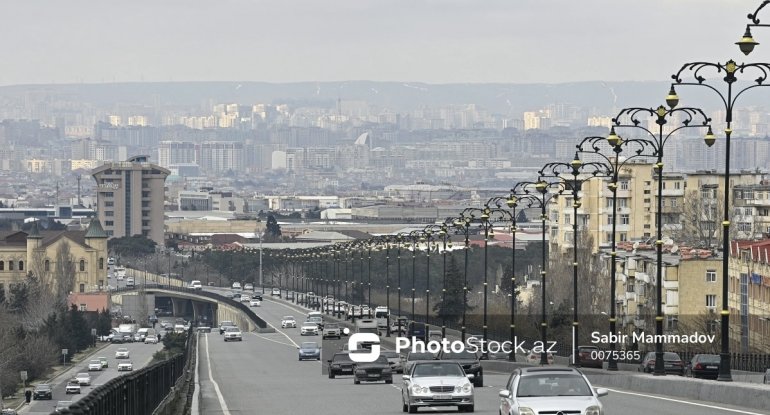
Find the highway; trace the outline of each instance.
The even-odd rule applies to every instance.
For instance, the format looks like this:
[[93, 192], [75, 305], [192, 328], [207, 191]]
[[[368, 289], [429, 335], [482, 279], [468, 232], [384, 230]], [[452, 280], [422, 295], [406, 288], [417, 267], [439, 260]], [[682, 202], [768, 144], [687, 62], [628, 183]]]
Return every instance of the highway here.
[[[18, 413], [33, 414], [50, 414], [58, 401], [64, 401], [68, 400], [77, 401], [95, 388], [120, 375], [130, 373], [117, 371], [118, 363], [127, 359], [115, 359], [115, 352], [118, 348], [125, 347], [130, 351], [130, 360], [133, 364], [135, 371], [145, 366], [151, 361], [153, 354], [162, 348], [162, 344], [146, 344], [138, 343], [110, 344], [95, 354], [90, 358], [76, 364], [65, 373], [57, 377], [51, 384], [53, 388], [53, 400], [33, 400], [31, 405], [23, 407]], [[81, 394], [65, 394], [65, 388], [67, 381], [71, 379], [79, 372], [88, 372], [88, 360], [106, 356], [110, 367], [97, 371], [90, 372], [91, 378], [91, 386], [81, 386]]]
[[[256, 310], [257, 314], [277, 329], [275, 333], [244, 333], [244, 341], [225, 343], [216, 330], [201, 337], [199, 354], [200, 398], [200, 414], [299, 413], [328, 414], [401, 414], [400, 377], [396, 375], [393, 386], [382, 383], [354, 385], [351, 377], [344, 376], [330, 379], [321, 373], [321, 361], [298, 361], [296, 345], [304, 341], [321, 341], [319, 337], [299, 335], [298, 329], [280, 329], [280, 320], [283, 315], [294, 315], [301, 324], [307, 311], [296, 306], [273, 300], [265, 294], [265, 301]], [[648, 415], [653, 407], [656, 414], [702, 415], [731, 414], [770, 414], [752, 409], [687, 401], [682, 399], [640, 394], [630, 391], [612, 390], [609, 396], [602, 398], [606, 414]], [[506, 382], [509, 374], [485, 372], [485, 387], [476, 389], [476, 413], [498, 414], [499, 404], [498, 392]], [[421, 409], [420, 412], [443, 413], [435, 409]], [[447, 412], [456, 412], [455, 408], [447, 408]]]

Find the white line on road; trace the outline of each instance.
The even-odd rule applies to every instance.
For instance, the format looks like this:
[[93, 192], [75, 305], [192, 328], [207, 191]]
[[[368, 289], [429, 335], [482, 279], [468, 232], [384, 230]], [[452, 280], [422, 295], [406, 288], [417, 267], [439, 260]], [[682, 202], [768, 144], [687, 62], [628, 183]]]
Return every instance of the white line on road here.
[[261, 335], [256, 333], [250, 333], [252, 334], [261, 339], [262, 339], [279, 344], [287, 346], [293, 348], [297, 347], [296, 344], [291, 344], [275, 340]]
[[206, 360], [208, 368], [208, 373], [209, 379], [212, 383], [215, 389], [219, 403], [222, 409], [222, 415], [230, 415], [230, 413], [220, 389], [218, 384], [213, 378], [210, 360], [209, 351], [208, 334], [205, 334], [206, 346]]
[[[201, 367], [199, 358], [200, 354], [200, 348], [198, 342], [196, 345], [196, 356], [195, 363], [196, 367], [194, 379], [194, 390], [192, 399], [191, 410], [191, 415], [199, 415], [199, 405], [200, 383], [200, 367]], [[198, 339], [201, 337], [198, 335]]]
[[676, 399], [657, 396], [653, 395], [631, 392], [623, 391], [612, 389], [607, 389], [615, 393], [625, 394], [630, 395], [650, 398], [667, 401], [714, 409], [748, 415], [765, 415], [761, 413], [752, 412], [729, 408], [713, 405], [704, 404]]

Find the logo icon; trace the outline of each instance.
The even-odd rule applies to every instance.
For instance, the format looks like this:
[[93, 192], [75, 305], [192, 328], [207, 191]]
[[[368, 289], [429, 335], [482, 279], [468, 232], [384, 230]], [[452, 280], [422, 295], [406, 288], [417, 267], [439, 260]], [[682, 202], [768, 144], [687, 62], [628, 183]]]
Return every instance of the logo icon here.
[[[362, 363], [374, 362], [380, 355], [379, 335], [372, 333], [355, 333], [350, 336], [348, 343], [349, 357], [353, 362]], [[371, 345], [370, 348], [359, 348], [365, 343]]]

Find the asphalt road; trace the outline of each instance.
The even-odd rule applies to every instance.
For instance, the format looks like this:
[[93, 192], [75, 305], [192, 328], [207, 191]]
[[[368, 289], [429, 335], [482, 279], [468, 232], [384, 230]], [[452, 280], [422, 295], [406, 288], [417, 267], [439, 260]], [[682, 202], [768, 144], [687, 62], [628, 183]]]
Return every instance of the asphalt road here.
[[[314, 336], [300, 336], [298, 329], [280, 329], [280, 320], [283, 315], [294, 315], [300, 325], [306, 310], [272, 300], [266, 295], [261, 307], [256, 309], [257, 314], [277, 328], [275, 333], [245, 333], [243, 342], [225, 342], [216, 330], [200, 339], [200, 414], [304, 413], [323, 414], [401, 414], [400, 378], [395, 376], [393, 385], [378, 383], [354, 385], [351, 377], [345, 376], [330, 379], [321, 373], [321, 361], [298, 361], [296, 345], [304, 341], [322, 341]], [[721, 405], [702, 404], [675, 398], [647, 395], [621, 390], [612, 390], [609, 396], [601, 398], [606, 414], [647, 415], [652, 410], [657, 414], [700, 415], [733, 414], [770, 414], [766, 412]], [[508, 374], [485, 372], [485, 387], [476, 389], [476, 413], [498, 414], [499, 404], [498, 392], [508, 379]], [[420, 412], [444, 413], [442, 409], [421, 409]], [[446, 412], [456, 412], [455, 408], [446, 408]]]
[[130, 351], [130, 360], [133, 364], [135, 370], [145, 367], [151, 360], [154, 353], [162, 348], [162, 344], [128, 343], [124, 344], [110, 344], [95, 354], [91, 358], [104, 357], [108, 359], [109, 367], [101, 370], [90, 372], [91, 378], [91, 386], [81, 386], [81, 394], [65, 394], [65, 388], [67, 381], [71, 379], [79, 372], [88, 372], [88, 362], [90, 358], [76, 364], [65, 373], [56, 378], [51, 384], [53, 388], [53, 400], [33, 400], [31, 405], [23, 407], [20, 413], [31, 414], [50, 414], [58, 401], [64, 401], [68, 400], [77, 401], [95, 388], [120, 375], [130, 372], [117, 372], [117, 364], [127, 359], [115, 359], [115, 353], [118, 348], [125, 347]]

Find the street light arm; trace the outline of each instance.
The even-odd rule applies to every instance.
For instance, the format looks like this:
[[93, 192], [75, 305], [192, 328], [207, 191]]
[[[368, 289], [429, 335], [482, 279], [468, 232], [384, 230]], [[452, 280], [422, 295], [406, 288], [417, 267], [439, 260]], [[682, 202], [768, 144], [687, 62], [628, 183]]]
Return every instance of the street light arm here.
[[770, 4], [770, 0], [764, 0], [757, 8], [754, 12], [747, 15], [747, 18], [753, 22], [753, 25], [760, 25], [760, 21], [758, 17], [757, 16], [760, 11], [769, 4]]

